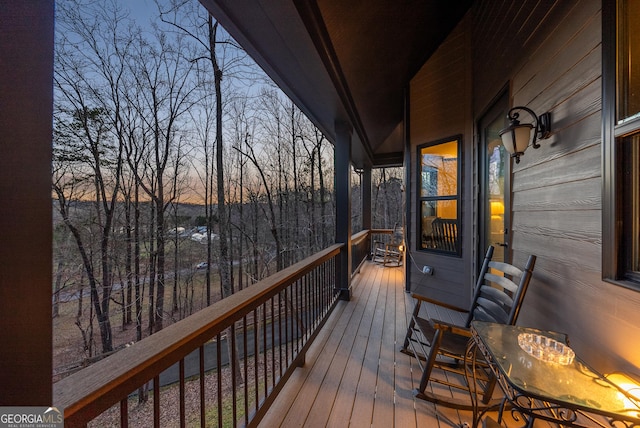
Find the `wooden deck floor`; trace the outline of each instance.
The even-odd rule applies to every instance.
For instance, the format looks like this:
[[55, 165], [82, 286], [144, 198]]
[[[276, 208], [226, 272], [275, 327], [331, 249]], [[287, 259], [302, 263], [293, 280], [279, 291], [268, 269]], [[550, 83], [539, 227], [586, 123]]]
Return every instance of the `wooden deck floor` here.
[[412, 358], [399, 352], [407, 327], [407, 321], [413, 307], [412, 299], [404, 290], [403, 268], [382, 267], [368, 262], [354, 279], [353, 298], [348, 302], [340, 302], [307, 354], [305, 366], [296, 370], [261, 423], [263, 427], [292, 427], [296, 426], [315, 427], [456, 427], [471, 420], [471, 412], [459, 411], [435, 405], [413, 397], [412, 391], [419, 382], [420, 370]]

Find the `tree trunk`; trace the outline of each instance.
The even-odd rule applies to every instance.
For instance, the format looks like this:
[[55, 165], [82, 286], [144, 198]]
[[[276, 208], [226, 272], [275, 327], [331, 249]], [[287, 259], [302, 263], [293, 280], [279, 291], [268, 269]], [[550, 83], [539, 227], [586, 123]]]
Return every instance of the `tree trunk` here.
[[[300, 221], [299, 204], [300, 200], [299, 195], [300, 192], [298, 180], [298, 175], [296, 143], [298, 138], [296, 134], [295, 117], [295, 106], [291, 100], [291, 117], [292, 149], [293, 172], [294, 186], [293, 192], [294, 216], [294, 222], [295, 224], [293, 232], [293, 242], [296, 244], [300, 242], [299, 236], [300, 232]], [[298, 261], [298, 258], [295, 254], [292, 261], [294, 263]], [[280, 271], [284, 266], [278, 268]]]
[[140, 248], [140, 216], [141, 212], [139, 204], [139, 188], [136, 183], [134, 190], [134, 231], [133, 235], [134, 243], [134, 282], [135, 304], [136, 328], [136, 340], [138, 341], [142, 339], [142, 300], [144, 292], [141, 288], [140, 279], [141, 275], [140, 268], [141, 257]]
[[165, 281], [165, 259], [166, 255], [165, 240], [165, 215], [164, 184], [163, 175], [164, 167], [157, 167], [157, 198], [155, 199], [156, 207], [156, 233], [157, 267], [157, 272], [155, 318], [155, 331], [159, 331], [163, 329], [164, 307]]
[[[223, 158], [222, 107], [222, 91], [221, 87], [222, 75], [222, 71], [218, 64], [216, 53], [217, 34], [218, 22], [214, 24], [210, 14], [208, 20], [210, 57], [214, 72], [214, 78], [216, 102], [216, 154], [217, 186], [217, 203], [219, 222], [219, 249], [218, 269], [220, 275], [222, 298], [227, 297], [233, 293], [233, 284], [231, 283], [229, 251], [227, 238], [228, 222], [225, 197]], [[234, 357], [238, 358], [238, 353], [232, 351], [228, 345], [229, 361], [234, 361]], [[236, 374], [236, 381], [242, 383], [242, 375], [239, 370]], [[234, 328], [229, 328], [228, 337], [230, 338]]]
[[155, 217], [155, 206], [152, 202], [150, 205], [149, 236], [149, 295], [149, 319], [148, 328], [149, 336], [155, 332], [155, 290], [156, 268], [156, 261], [157, 259], [155, 250], [154, 227], [153, 228]]
[[98, 290], [98, 284], [94, 273], [92, 261], [87, 253], [85, 246], [79, 231], [72, 223], [70, 219], [65, 205], [66, 201], [63, 195], [56, 189], [58, 196], [59, 207], [64, 221], [74, 237], [79, 252], [83, 261], [84, 268], [90, 287], [92, 302], [100, 327], [102, 343], [102, 352], [105, 353], [113, 350], [110, 320], [107, 314], [103, 314], [103, 306], [100, 305]]
[[221, 85], [223, 74], [218, 64], [216, 53], [217, 34], [218, 22], [213, 23], [213, 19], [210, 15], [208, 19], [209, 33], [209, 48], [210, 58], [214, 72], [214, 78], [216, 102], [216, 161], [217, 195], [217, 209], [219, 224], [219, 255], [218, 268], [220, 276], [222, 295], [223, 298], [227, 297], [232, 294], [233, 290], [230, 281], [230, 267], [228, 241], [228, 223], [225, 199], [224, 172], [223, 156], [222, 93]]
[[316, 128], [316, 139], [318, 142], [318, 166], [319, 188], [319, 193], [322, 223], [321, 231], [322, 237], [321, 244], [322, 248], [326, 248], [329, 244], [327, 236], [327, 231], [325, 225], [327, 221], [326, 204], [327, 206], [326, 195], [326, 190], [324, 182], [323, 169], [322, 165], [323, 165], [321, 150], [324, 137], [320, 133]]
[[178, 313], [178, 299], [179, 277], [179, 244], [178, 223], [178, 219], [177, 204], [173, 204], [174, 208], [174, 222], [175, 228], [173, 236], [174, 240], [174, 254], [173, 252], [174, 260], [173, 286], [172, 301], [172, 313]]
[[61, 287], [62, 277], [62, 271], [63, 263], [60, 259], [57, 266], [56, 279], [54, 283], [53, 303], [52, 314], [54, 318], [59, 316], [59, 309], [60, 295], [59, 297]]
[[126, 247], [125, 265], [126, 285], [126, 299], [125, 306], [126, 310], [125, 323], [128, 325], [132, 323], [132, 308], [133, 304], [132, 300], [133, 286], [133, 242], [131, 212], [132, 206], [130, 190], [129, 188], [129, 192], [126, 196], [125, 205], [125, 213]]

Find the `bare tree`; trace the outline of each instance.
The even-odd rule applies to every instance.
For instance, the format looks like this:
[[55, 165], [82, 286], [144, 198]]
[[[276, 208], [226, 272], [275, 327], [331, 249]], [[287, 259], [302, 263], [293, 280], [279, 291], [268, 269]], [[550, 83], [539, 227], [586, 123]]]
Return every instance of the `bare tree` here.
[[372, 171], [373, 192], [372, 199], [372, 223], [374, 227], [385, 228], [391, 228], [396, 224], [402, 224], [402, 210], [395, 209], [392, 207], [401, 207], [403, 203], [402, 181], [402, 168], [379, 168]]
[[[55, 88], [57, 96], [56, 122], [58, 126], [58, 162], [68, 162], [85, 165], [86, 174], [81, 180], [91, 180], [94, 189], [88, 194], [94, 201], [96, 221], [100, 229], [100, 257], [101, 285], [97, 283], [93, 265], [86, 254], [82, 256], [87, 271], [93, 303], [100, 326], [104, 353], [112, 349], [111, 328], [109, 317], [109, 305], [113, 283], [112, 248], [113, 231], [119, 192], [122, 182], [125, 137], [122, 88], [128, 84], [126, 60], [128, 56], [134, 30], [126, 15], [114, 1], [105, 5], [69, 0], [58, 4], [58, 28], [56, 46]], [[65, 193], [74, 179], [73, 172], [63, 168], [64, 174], [54, 177], [54, 189], [58, 197], [60, 209], [68, 227], [74, 227], [65, 203], [71, 199]], [[81, 249], [82, 234], [76, 228], [72, 231]]]
[[151, 302], [155, 307], [153, 320], [150, 324], [150, 332], [163, 329], [165, 286], [166, 242], [165, 238], [167, 206], [175, 199], [178, 190], [179, 164], [174, 156], [179, 155], [180, 123], [181, 116], [193, 105], [193, 95], [196, 85], [192, 79], [193, 63], [182, 54], [190, 49], [182, 37], [175, 37], [171, 42], [160, 30], [156, 29], [154, 44], [145, 39], [139, 39], [135, 45], [135, 54], [129, 64], [132, 74], [135, 78], [136, 92], [132, 104], [138, 111], [149, 139], [143, 142], [150, 150], [150, 167], [152, 171], [146, 178], [138, 171], [134, 171], [139, 185], [153, 201], [155, 221], [155, 261], [156, 265], [155, 280], [155, 302]]
[[83, 268], [77, 261], [74, 251], [75, 244], [74, 239], [69, 230], [63, 223], [56, 223], [53, 228], [53, 256], [55, 269], [54, 270], [54, 283], [52, 317], [55, 318], [60, 315], [60, 304], [67, 301], [69, 296], [73, 294], [74, 288], [78, 283], [79, 273]]
[[[215, 102], [208, 96], [200, 97], [199, 108], [190, 110], [189, 114], [193, 128], [194, 140], [196, 140], [200, 156], [194, 157], [192, 164], [192, 170], [197, 176], [202, 187], [201, 199], [204, 207], [206, 229], [207, 263], [205, 273], [205, 285], [206, 305], [208, 306], [212, 303], [211, 284], [211, 272], [214, 252], [212, 234], [212, 228], [215, 218], [215, 202], [213, 197], [214, 179], [215, 168], [213, 166], [214, 149], [211, 137], [215, 123], [214, 117], [215, 113]], [[202, 81], [206, 78], [200, 75], [207, 72], [197, 67], [198, 80]]]
[[[236, 250], [238, 264], [237, 289], [241, 291], [245, 286], [245, 266], [249, 258], [246, 253], [245, 244], [251, 241], [248, 225], [245, 220], [245, 184], [246, 158], [239, 152], [233, 151], [234, 156], [229, 156], [229, 165], [226, 166], [227, 174], [227, 185], [230, 200], [229, 221], [232, 233], [236, 232], [237, 236], [230, 239], [232, 251]], [[231, 104], [231, 125], [234, 131], [231, 137], [234, 146], [242, 148], [246, 145], [250, 136], [249, 121], [247, 117], [248, 103], [248, 97], [235, 99]]]
[[[100, 327], [103, 353], [113, 350], [112, 333], [109, 312], [112, 282], [109, 248], [115, 204], [115, 195], [117, 191], [122, 160], [121, 151], [116, 151], [115, 158], [109, 159], [104, 153], [108, 146], [105, 142], [107, 132], [104, 121], [104, 113], [101, 109], [75, 111], [72, 123], [57, 122], [57, 126], [53, 188], [58, 200], [58, 208], [65, 224], [69, 229], [75, 240], [84, 265], [90, 288], [91, 298]], [[85, 243], [85, 237], [70, 212], [76, 186], [94, 186], [90, 192], [95, 198], [93, 205], [94, 222], [99, 230], [100, 256], [99, 271], [96, 267]], [[105, 174], [105, 164], [115, 168]], [[79, 166], [78, 170], [85, 170], [86, 174], [78, 174], [73, 170]], [[98, 278], [101, 270], [101, 284]]]
[[[215, 139], [215, 200], [217, 207], [215, 214], [219, 231], [218, 266], [222, 296], [225, 297], [233, 293], [233, 285], [231, 279], [231, 271], [232, 263], [230, 258], [229, 239], [230, 228], [226, 198], [224, 164], [223, 121], [223, 76], [228, 77], [232, 75], [231, 70], [244, 63], [245, 53], [221, 28], [217, 22], [201, 7], [196, 6], [195, 3], [178, 0], [172, 0], [167, 6], [157, 3], [161, 13], [161, 20], [174, 28], [178, 34], [190, 37], [195, 43], [197, 49], [190, 61], [195, 63], [206, 62], [210, 67], [209, 72], [213, 77], [213, 90], [215, 98]], [[208, 164], [205, 175], [206, 184], [205, 191], [205, 203], [212, 207], [213, 191], [214, 175], [209, 173]], [[208, 220], [207, 237], [210, 243], [213, 226], [214, 210], [208, 210], [207, 216]], [[210, 304], [210, 289], [206, 295]], [[205, 144], [205, 154], [210, 153]], [[208, 257], [211, 258], [211, 250], [209, 246]], [[208, 163], [207, 157], [204, 163]], [[210, 167], [214, 166], [212, 161]]]
[[280, 239], [276, 213], [273, 195], [272, 196], [271, 184], [267, 178], [267, 175], [263, 167], [259, 161], [254, 148], [252, 144], [246, 144], [246, 150], [244, 151], [237, 147], [233, 147], [247, 158], [255, 168], [259, 177], [266, 196], [266, 203], [267, 207], [264, 210], [270, 222], [270, 228], [275, 247], [277, 271], [283, 269], [282, 246]]
[[[161, 21], [144, 32], [129, 21], [120, 1], [61, 0], [58, 5], [56, 92], [56, 160], [54, 164], [54, 189], [62, 220], [82, 262], [87, 293], [79, 299], [78, 326], [89, 354], [93, 345], [93, 322], [100, 323], [104, 350], [118, 346], [104, 342], [112, 336], [109, 318], [117, 309], [113, 301], [122, 306], [122, 329], [135, 321], [137, 341], [143, 338], [143, 310], [148, 309], [148, 335], [194, 310], [194, 272], [180, 274], [185, 246], [204, 257], [204, 246], [182, 245], [177, 235], [180, 195], [201, 196], [206, 218], [206, 305], [211, 304], [217, 295], [215, 269], [220, 277], [220, 295], [224, 297], [330, 244], [333, 234], [332, 146], [281, 91], [270, 85], [255, 85], [255, 67], [245, 64], [246, 55], [197, 2], [174, 0], [159, 3]], [[56, 275], [56, 296], [61, 295], [66, 278]], [[165, 287], [173, 287], [171, 305], [165, 303]], [[186, 176], [200, 179], [190, 188]], [[122, 288], [111, 292], [115, 281]]]
[[[333, 227], [335, 224], [335, 209], [328, 212], [327, 207], [329, 203], [328, 199], [332, 192], [327, 189], [325, 178], [326, 171], [324, 167], [325, 163], [331, 165], [333, 158], [331, 151], [329, 156], [326, 153], [326, 147], [330, 145], [321, 132], [315, 127], [314, 133], [317, 151], [318, 161], [317, 166], [318, 170], [319, 190], [320, 216], [321, 217], [320, 228], [321, 237], [320, 248], [325, 248], [330, 244], [330, 240], [334, 235]], [[329, 177], [332, 176], [330, 169], [329, 171]]]

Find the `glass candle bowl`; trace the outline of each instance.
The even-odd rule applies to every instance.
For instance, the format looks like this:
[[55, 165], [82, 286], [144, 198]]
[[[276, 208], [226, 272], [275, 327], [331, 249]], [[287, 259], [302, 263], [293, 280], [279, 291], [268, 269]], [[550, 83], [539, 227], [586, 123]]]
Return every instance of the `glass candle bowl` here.
[[529, 333], [522, 333], [518, 335], [518, 343], [521, 348], [530, 355], [544, 362], [562, 365], [570, 365], [575, 357], [574, 351], [567, 345], [545, 336]]

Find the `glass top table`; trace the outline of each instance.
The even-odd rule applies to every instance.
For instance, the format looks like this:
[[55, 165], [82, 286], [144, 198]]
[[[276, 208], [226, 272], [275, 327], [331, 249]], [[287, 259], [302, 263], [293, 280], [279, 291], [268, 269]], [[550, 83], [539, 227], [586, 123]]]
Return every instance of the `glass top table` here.
[[511, 405], [521, 415], [528, 426], [532, 426], [534, 419], [538, 418], [560, 423], [568, 426], [594, 426], [595, 421], [587, 415], [588, 425], [579, 422], [579, 415], [592, 414], [604, 416], [607, 420], [607, 426], [640, 426], [640, 402], [629, 399], [621, 390], [599, 373], [591, 368], [568, 348], [566, 335], [529, 328], [476, 321], [471, 322], [473, 344], [481, 351]]

